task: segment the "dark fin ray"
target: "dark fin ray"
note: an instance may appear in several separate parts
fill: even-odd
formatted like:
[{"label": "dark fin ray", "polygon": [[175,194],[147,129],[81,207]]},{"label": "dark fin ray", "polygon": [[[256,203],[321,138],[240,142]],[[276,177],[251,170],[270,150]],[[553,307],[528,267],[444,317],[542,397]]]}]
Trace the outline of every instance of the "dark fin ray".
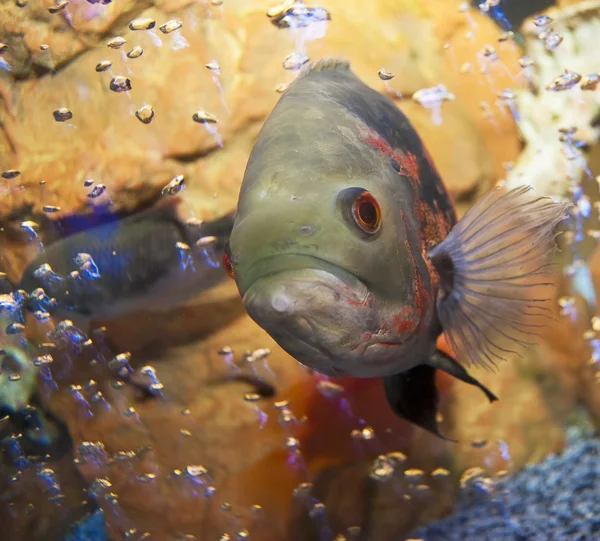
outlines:
[{"label": "dark fin ray", "polygon": [[435,381],[435,368],[428,365],[420,365],[399,374],[382,378],[387,400],[395,414],[404,419],[430,432],[443,439],[454,442],[456,441],[445,436],[440,432],[437,420],[438,403],[439,399]]},{"label": "dark fin ray", "polygon": [[428,361],[429,365],[437,369],[441,370],[458,379],[470,385],[478,387],[486,396],[490,402],[498,401],[498,399],[495,395],[475,378],[471,376],[463,366],[454,359],[440,350],[436,350],[431,356]]},{"label": "dark fin ray", "polygon": [[[556,226],[565,219],[570,203],[555,203],[551,198],[532,196],[530,187],[523,186],[509,191],[497,187],[472,207],[452,230],[444,241],[430,251],[429,258],[439,273],[440,291],[437,301],[438,315],[448,342],[461,362],[492,368],[516,348],[530,347],[531,343],[522,338],[529,336],[538,336],[548,324],[548,306],[553,294],[555,267],[552,260],[556,247]],[[538,303],[532,310],[532,302]]]}]

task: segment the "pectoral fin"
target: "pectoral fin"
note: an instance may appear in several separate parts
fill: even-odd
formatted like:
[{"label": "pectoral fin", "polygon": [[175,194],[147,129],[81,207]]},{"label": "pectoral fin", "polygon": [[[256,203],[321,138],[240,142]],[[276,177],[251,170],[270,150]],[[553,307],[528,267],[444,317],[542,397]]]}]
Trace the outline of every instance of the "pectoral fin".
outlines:
[{"label": "pectoral fin", "polygon": [[435,384],[435,368],[428,365],[419,365],[403,373],[383,378],[386,397],[393,411],[399,416],[443,439],[454,441],[446,437],[440,432],[437,420],[438,394]]},{"label": "pectoral fin", "polygon": [[471,376],[463,366],[454,359],[440,350],[436,350],[436,352],[428,359],[427,364],[432,367],[441,370],[466,383],[477,387],[481,389],[489,400],[491,403],[499,399],[488,389],[476,379]]}]

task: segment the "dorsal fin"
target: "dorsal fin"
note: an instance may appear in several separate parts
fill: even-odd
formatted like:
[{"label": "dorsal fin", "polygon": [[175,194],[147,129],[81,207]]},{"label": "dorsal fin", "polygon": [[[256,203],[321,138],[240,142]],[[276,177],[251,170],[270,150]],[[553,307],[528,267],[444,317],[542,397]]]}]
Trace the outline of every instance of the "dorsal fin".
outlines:
[{"label": "dorsal fin", "polygon": [[307,76],[309,73],[323,71],[350,71],[351,67],[349,60],[333,57],[326,57],[314,63],[310,63],[303,67],[295,80],[299,80]]}]

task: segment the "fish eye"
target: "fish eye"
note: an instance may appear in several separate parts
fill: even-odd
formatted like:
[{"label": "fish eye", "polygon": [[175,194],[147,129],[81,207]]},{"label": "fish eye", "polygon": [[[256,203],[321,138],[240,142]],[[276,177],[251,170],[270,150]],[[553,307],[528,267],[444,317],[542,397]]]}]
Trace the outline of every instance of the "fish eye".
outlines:
[{"label": "fish eye", "polygon": [[369,191],[363,191],[354,201],[352,207],[352,216],[356,224],[366,233],[373,234],[378,231],[381,223],[381,209],[375,197]]},{"label": "fish eye", "polygon": [[227,253],[223,253],[223,267],[228,275],[229,275],[229,277],[233,279],[235,275],[234,272],[233,266],[231,262],[230,258]]}]

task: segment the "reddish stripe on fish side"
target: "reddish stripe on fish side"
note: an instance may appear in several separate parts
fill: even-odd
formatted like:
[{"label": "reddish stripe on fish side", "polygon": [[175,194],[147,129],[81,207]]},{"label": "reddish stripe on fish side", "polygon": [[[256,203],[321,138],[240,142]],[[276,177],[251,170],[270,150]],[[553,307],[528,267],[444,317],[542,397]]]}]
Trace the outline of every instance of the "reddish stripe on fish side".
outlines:
[{"label": "reddish stripe on fish side", "polygon": [[392,148],[384,138],[376,132],[366,128],[366,133],[361,135],[361,140],[384,155],[391,157],[399,164],[401,174],[407,177],[411,186],[413,194],[413,212],[421,224],[423,222],[421,206],[419,204],[420,199],[419,186],[419,171],[417,159],[412,153],[398,151]]},{"label": "reddish stripe on fish side", "polygon": [[[414,257],[411,248],[411,247],[407,237],[404,241],[407,249],[408,256],[412,265],[415,285],[415,304],[417,315],[419,318],[419,325],[422,320],[426,307],[426,299],[428,294],[424,286]],[[400,209],[400,216],[404,223],[407,234],[410,230],[408,221],[403,211]],[[423,252],[425,247],[421,246]]]}]

